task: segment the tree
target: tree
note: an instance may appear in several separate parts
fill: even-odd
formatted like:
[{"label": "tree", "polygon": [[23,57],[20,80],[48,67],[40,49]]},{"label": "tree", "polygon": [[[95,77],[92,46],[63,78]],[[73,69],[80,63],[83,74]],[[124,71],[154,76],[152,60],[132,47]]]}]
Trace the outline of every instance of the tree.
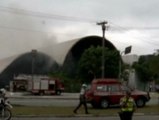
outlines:
[{"label": "tree", "polygon": [[[90,81],[93,77],[95,78],[99,78],[101,77],[102,69],[101,70],[102,62],[102,54],[103,48],[99,46],[96,47],[92,46],[91,47],[86,50],[85,50],[80,59],[78,65],[79,74],[82,78],[88,80],[86,81]],[[119,61],[120,55],[118,51],[116,50],[111,50],[107,48],[104,48],[105,69],[105,77],[111,78],[115,78],[118,77],[119,67]]]},{"label": "tree", "polygon": [[151,60],[150,61],[149,65],[151,69],[153,76],[154,79],[159,80],[159,61],[158,63],[159,59],[159,55],[157,56],[153,56]]},{"label": "tree", "polygon": [[140,57],[138,62],[133,65],[133,66],[137,72],[139,77],[141,81],[147,82],[152,80],[156,80],[159,79],[159,71],[158,73],[159,69],[159,65],[158,60],[159,62],[159,56],[150,55],[148,56],[142,56]]}]

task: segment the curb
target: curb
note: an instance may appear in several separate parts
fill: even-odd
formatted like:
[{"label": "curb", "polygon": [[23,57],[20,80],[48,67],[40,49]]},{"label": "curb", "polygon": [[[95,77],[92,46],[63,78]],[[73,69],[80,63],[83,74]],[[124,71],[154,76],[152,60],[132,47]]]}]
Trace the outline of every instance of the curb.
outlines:
[{"label": "curb", "polygon": [[19,97],[13,96],[8,98],[11,99],[57,99],[61,100],[59,99],[66,100],[78,100],[80,98],[74,98],[60,97],[56,97],[42,96],[34,96],[36,97],[30,96],[23,96],[25,97],[21,96],[17,96]]},{"label": "curb", "polygon": [[[118,114],[106,115],[102,115],[88,114],[89,115],[83,114],[77,114],[73,115],[47,115],[49,116],[45,115],[16,115],[12,117],[23,118],[21,117],[30,118],[39,118],[44,117],[42,118],[47,118],[56,117],[54,118],[58,117],[56,118],[61,117],[65,118],[68,117],[66,118],[73,117],[118,117],[119,115]],[[159,115],[159,114],[155,113],[157,114],[153,113],[148,114],[142,113],[136,113],[132,116],[150,116]]]},{"label": "curb", "polygon": [[[47,96],[43,95],[45,96],[32,95],[28,93],[10,93],[13,95],[8,95],[8,98],[13,98],[24,99],[28,99],[26,98],[31,99],[37,98],[40,99],[47,99],[45,98],[50,99],[67,99],[65,100],[69,99],[72,100],[70,99],[74,100],[79,99],[78,93],[73,94],[75,95],[67,96],[66,98],[66,96],[62,94],[68,94],[66,93],[61,94],[63,95],[51,95],[49,96],[45,95]],[[154,92],[150,92],[150,96],[155,98],[159,98],[159,93]]]}]

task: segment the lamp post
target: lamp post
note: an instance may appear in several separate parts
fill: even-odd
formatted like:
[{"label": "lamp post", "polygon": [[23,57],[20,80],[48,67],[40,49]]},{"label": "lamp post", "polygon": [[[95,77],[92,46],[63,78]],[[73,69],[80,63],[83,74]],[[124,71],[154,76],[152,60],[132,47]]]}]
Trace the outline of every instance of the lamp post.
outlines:
[{"label": "lamp post", "polygon": [[97,25],[101,25],[102,27],[103,36],[102,41],[102,75],[101,75],[103,79],[105,76],[105,62],[104,55],[105,41],[105,31],[107,27],[105,24],[109,23],[105,21],[103,22],[97,23]]},{"label": "lamp post", "polygon": [[[125,50],[120,53],[121,58],[122,58],[122,54],[124,53],[125,55],[130,53],[131,51],[132,46],[129,46],[125,48]],[[118,76],[120,80],[121,77],[121,60],[120,58],[119,61],[119,75]]]}]

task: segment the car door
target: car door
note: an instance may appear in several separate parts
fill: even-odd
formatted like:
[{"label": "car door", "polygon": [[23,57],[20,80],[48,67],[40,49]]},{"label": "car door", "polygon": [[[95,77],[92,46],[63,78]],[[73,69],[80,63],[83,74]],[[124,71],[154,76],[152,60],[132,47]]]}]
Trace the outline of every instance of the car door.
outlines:
[{"label": "car door", "polygon": [[110,95],[109,94],[110,98],[111,104],[119,104],[120,100],[123,95],[122,90],[121,92],[120,85],[118,84],[112,84],[114,85],[109,85],[109,89],[110,93],[109,91]]}]

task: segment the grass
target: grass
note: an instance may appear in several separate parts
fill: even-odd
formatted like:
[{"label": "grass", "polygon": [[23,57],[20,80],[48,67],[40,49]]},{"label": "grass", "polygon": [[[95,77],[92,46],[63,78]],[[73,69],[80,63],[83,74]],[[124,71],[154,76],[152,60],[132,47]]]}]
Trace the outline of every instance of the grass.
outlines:
[{"label": "grass", "polygon": [[159,114],[159,104],[157,105],[148,106],[141,108],[137,109],[136,112],[139,113],[152,114]]},{"label": "grass", "polygon": [[[24,115],[33,116],[72,116],[74,115],[73,112],[74,107],[55,107],[53,106],[49,107],[51,106],[46,107],[36,106],[14,106],[14,108],[12,110],[13,116],[26,116]],[[92,115],[96,116],[111,115],[117,115],[117,113],[121,110],[118,108],[100,109],[98,109],[88,108],[88,110],[91,114]],[[159,105],[155,105],[153,106],[147,106],[143,108],[138,108],[135,113],[139,113],[154,114],[159,114]],[[78,114],[84,114],[85,112],[84,113],[84,108],[81,107],[78,111]]]}]

